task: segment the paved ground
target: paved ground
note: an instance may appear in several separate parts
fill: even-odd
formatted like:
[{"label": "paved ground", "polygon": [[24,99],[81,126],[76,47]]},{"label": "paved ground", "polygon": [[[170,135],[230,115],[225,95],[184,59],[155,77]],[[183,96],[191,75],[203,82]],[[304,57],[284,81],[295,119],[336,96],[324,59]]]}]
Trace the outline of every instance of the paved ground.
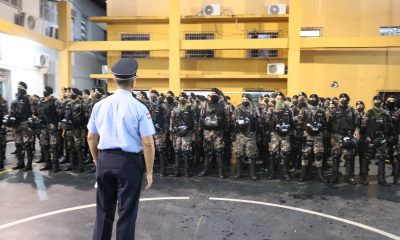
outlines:
[{"label": "paved ground", "polygon": [[[400,239],[400,187],[393,186],[383,187],[377,185],[374,179],[370,186],[339,184],[334,186],[322,184],[316,181],[301,183],[296,181],[288,182],[278,180],[268,181],[264,176],[258,181],[254,182],[246,178],[240,180],[228,179],[220,180],[212,176],[205,178],[193,177],[189,179],[168,177],[160,179],[156,176],[153,188],[149,191],[143,192],[142,197],[152,201],[143,201],[140,207],[137,225],[137,239],[143,240],[150,239],[154,240],[223,239],[339,239]],[[0,173],[0,238],[6,240],[53,239],[91,239],[95,215],[95,202],[94,175],[87,173],[80,174],[72,172],[51,173],[38,171],[39,164],[35,164],[33,172],[13,171]],[[151,198],[158,197],[187,197],[183,199],[156,200]],[[10,168],[15,159],[10,157],[6,168]],[[376,174],[375,166],[371,166],[371,172]],[[31,218],[46,213],[51,213],[38,218]],[[248,200],[253,202],[234,202],[238,200]],[[64,212],[52,213],[63,208]],[[67,209],[80,206],[80,209]],[[26,221],[15,222],[22,219]]]}]

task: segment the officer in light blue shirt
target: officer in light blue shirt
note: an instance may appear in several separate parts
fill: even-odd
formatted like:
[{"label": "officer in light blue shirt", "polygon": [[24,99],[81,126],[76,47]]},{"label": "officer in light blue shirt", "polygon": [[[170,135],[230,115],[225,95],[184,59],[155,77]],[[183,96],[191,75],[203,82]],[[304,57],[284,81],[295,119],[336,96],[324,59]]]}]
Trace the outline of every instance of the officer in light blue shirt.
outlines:
[{"label": "officer in light blue shirt", "polygon": [[153,164],[155,151],[153,137],[155,131],[150,113],[145,106],[133,97],[131,93],[136,80],[136,73],[139,65],[135,59],[125,58],[118,61],[111,70],[115,77],[114,80],[118,88],[113,95],[102,100],[95,105],[88,123],[88,142],[96,167],[97,193],[97,213],[93,239],[111,239],[116,206],[118,201],[119,218],[116,229],[118,239],[135,239],[135,225],[140,197],[143,174],[143,166],[140,153],[143,151],[146,165],[146,190],[152,185]]}]

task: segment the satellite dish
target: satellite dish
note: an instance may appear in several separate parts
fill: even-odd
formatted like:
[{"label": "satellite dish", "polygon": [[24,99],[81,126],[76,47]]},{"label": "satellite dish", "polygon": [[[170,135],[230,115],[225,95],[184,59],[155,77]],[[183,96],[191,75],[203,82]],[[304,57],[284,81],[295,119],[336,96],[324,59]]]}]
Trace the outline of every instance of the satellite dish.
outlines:
[{"label": "satellite dish", "polygon": [[273,14],[278,14],[280,9],[278,5],[271,5],[269,9],[270,13]]},{"label": "satellite dish", "polygon": [[204,15],[212,15],[214,13],[214,9],[213,6],[209,5],[206,5],[204,8]]},{"label": "satellite dish", "polygon": [[32,30],[34,29],[36,25],[36,21],[34,17],[33,16],[29,16],[27,19],[27,24],[28,28]]}]

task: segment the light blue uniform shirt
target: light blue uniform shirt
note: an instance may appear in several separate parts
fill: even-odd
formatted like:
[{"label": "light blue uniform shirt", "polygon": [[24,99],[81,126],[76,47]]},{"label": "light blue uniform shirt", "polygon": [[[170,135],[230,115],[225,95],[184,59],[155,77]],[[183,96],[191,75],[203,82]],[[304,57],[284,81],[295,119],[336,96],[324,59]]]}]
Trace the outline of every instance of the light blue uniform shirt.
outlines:
[{"label": "light blue uniform shirt", "polygon": [[100,136],[99,143],[97,147],[100,150],[120,148],[124,151],[137,153],[142,151],[143,147],[141,137],[151,136],[155,134],[155,131],[151,116],[147,108],[135,98],[132,95],[129,91],[118,89],[114,94],[96,103],[93,110],[87,126],[89,132],[96,133]]}]

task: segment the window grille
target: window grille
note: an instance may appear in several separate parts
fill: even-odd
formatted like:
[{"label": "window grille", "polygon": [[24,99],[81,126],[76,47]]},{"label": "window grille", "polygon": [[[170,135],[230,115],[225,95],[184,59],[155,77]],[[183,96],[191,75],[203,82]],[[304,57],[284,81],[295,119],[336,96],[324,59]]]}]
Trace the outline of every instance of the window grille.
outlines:
[{"label": "window grille", "polygon": [[[121,34],[121,41],[150,41],[150,34],[130,34],[125,33]],[[121,58],[149,58],[150,56],[150,51],[122,51],[121,54]]]},{"label": "window grille", "polygon": [[[185,51],[185,57],[188,58],[214,58],[215,56],[215,51],[213,50],[189,50]],[[213,39],[215,38],[215,34],[213,33],[185,33],[185,40],[208,40]]]},{"label": "window grille", "polygon": [[[250,49],[252,50],[248,50],[248,58],[277,58],[281,57],[281,50],[275,49]],[[254,32],[248,33],[248,38],[251,39],[266,39],[277,38],[281,37],[279,32],[271,31],[267,31],[269,32]]]}]

